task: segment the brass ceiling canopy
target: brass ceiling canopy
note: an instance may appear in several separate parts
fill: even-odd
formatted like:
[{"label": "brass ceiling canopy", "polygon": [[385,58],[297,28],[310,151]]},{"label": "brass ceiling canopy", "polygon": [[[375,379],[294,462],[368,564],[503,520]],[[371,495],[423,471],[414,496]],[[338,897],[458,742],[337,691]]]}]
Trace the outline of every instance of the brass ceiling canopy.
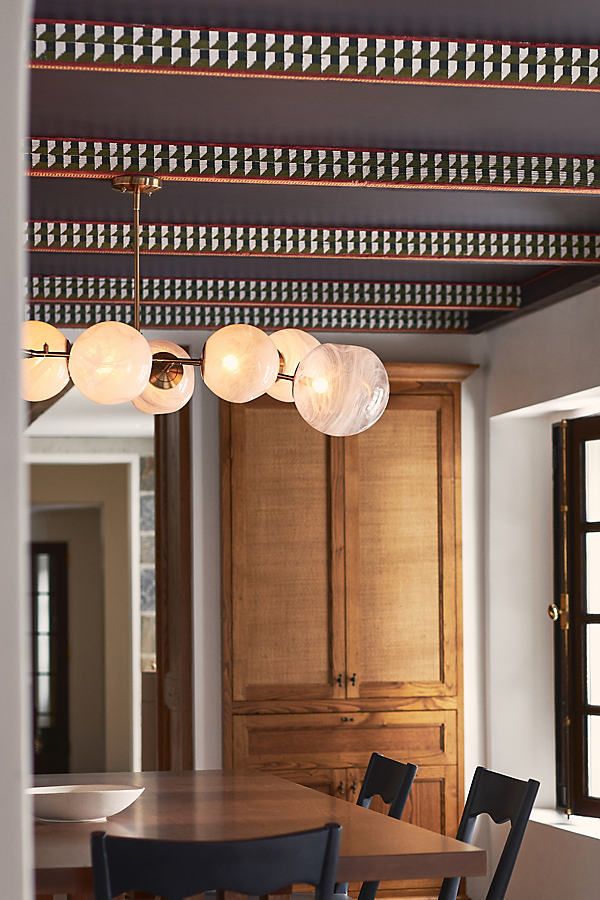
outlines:
[{"label": "brass ceiling canopy", "polygon": [[138,193],[146,195],[150,195],[160,190],[162,186],[161,179],[155,176],[139,175],[120,175],[112,178],[112,185],[114,189],[120,192]]}]

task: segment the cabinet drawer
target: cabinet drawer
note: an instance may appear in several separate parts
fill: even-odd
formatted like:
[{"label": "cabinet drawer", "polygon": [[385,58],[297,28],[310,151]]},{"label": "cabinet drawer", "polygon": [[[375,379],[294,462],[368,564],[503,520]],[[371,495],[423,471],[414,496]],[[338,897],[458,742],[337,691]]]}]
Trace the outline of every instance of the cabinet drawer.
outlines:
[{"label": "cabinet drawer", "polygon": [[456,763],[456,711],[441,711],[387,712],[339,714],[235,715],[234,720],[234,767],[256,767],[276,773],[276,769],[337,768],[357,767],[364,770],[372,752],[376,751],[388,756],[417,764],[436,765],[450,765]]}]

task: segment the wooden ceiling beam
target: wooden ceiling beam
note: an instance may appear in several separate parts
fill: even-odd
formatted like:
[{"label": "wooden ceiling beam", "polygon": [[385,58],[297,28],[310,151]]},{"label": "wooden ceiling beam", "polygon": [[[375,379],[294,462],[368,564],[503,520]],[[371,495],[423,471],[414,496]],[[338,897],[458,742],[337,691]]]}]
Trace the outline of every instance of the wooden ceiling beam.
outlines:
[{"label": "wooden ceiling beam", "polygon": [[[141,279],[141,299],[143,304],[166,305],[176,304],[245,306],[305,306],[315,309],[422,309],[488,311],[492,310],[508,312],[519,307],[521,300],[519,286],[510,284],[431,282],[347,281],[222,278],[147,277]],[[31,275],[26,288],[29,302],[48,305],[53,303],[126,304],[133,302],[133,279],[129,277],[54,275]]]},{"label": "wooden ceiling beam", "polygon": [[600,192],[600,157],[587,155],[531,154],[469,151],[401,150],[331,147],[293,147],[289,146],[137,141],[100,139],[32,137],[26,152],[27,172],[32,176],[111,179],[117,173],[151,175],[174,181],[212,183],[235,183],[472,190],[496,190],[593,194]]},{"label": "wooden ceiling beam", "polygon": [[[433,229],[389,227],[380,228],[364,227],[260,225],[146,223],[141,226],[141,254],[202,256],[278,258],[315,258],[405,260],[431,260],[564,265],[600,262],[600,233],[548,232],[534,231]],[[132,252],[132,225],[124,222],[33,220],[28,223],[26,247],[31,251],[119,254]]]},{"label": "wooden ceiling beam", "polygon": [[[178,330],[193,329],[210,330],[233,324],[250,324],[266,329],[296,328],[312,331],[412,332],[436,333],[441,332],[465,333],[471,329],[470,311],[465,310],[413,309],[391,309],[381,306],[366,308],[314,308],[308,305],[282,306],[251,304],[240,306],[222,302],[218,304],[168,304],[146,303],[141,308],[141,323],[144,328]],[[133,309],[130,304],[83,302],[42,303],[32,302],[29,306],[29,318],[42,320],[58,327],[85,328],[100,321],[115,320],[133,324]]]},{"label": "wooden ceiling beam", "polygon": [[480,87],[594,91],[600,87],[600,47],[485,39],[469,36],[458,38],[347,34],[194,27],[175,27],[166,25],[106,23],[92,21],[36,20],[33,25],[31,67],[44,68],[162,74],[258,77]]},{"label": "wooden ceiling beam", "polygon": [[518,310],[514,310],[500,319],[492,314],[484,313],[474,321],[472,330],[477,333],[510,321],[516,317],[536,311],[600,286],[600,265],[590,265],[578,267],[558,267],[540,274],[521,284],[521,304]]}]

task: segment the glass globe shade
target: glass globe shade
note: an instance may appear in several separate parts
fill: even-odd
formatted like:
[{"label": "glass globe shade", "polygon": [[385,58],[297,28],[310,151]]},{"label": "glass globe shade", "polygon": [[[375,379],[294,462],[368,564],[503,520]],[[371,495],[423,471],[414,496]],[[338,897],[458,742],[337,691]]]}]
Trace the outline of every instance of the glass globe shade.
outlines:
[{"label": "glass globe shade", "polygon": [[221,399],[236,403],[248,402],[262,395],[275,383],[280,365],[279,355],[274,344],[266,334],[252,325],[239,324],[226,326],[213,333],[208,339],[204,348],[203,377],[206,384]]},{"label": "glass globe shade", "polygon": [[[69,372],[66,358],[40,357],[22,359],[22,396],[24,400],[35,402],[48,399],[61,392],[69,382]],[[42,351],[45,344],[51,352],[65,352],[67,348],[67,341],[64,335],[54,326],[38,321],[31,320],[23,323],[22,332],[22,348]]]},{"label": "glass globe shade", "polygon": [[370,350],[357,346],[324,344],[311,351],[300,363],[296,372],[293,391],[295,404],[302,418],[316,430],[331,436],[347,436],[360,433],[375,424],[385,410],[389,397],[389,382],[386,370],[379,358]]},{"label": "glass globe shade", "polygon": [[89,327],[75,341],[70,353],[69,370],[73,382],[88,399],[101,404],[115,404],[129,401],[140,395],[148,384],[152,362],[152,354],[149,343],[143,335],[131,326],[121,322],[107,321]]},{"label": "glass globe shade", "polygon": [[[284,360],[282,373],[293,376],[299,363],[311,350],[320,345],[319,341],[311,335],[298,329],[289,329],[279,330],[269,336]],[[284,402],[293,402],[292,381],[278,380],[266,391],[271,397]]]},{"label": "glass globe shade", "polygon": [[[134,406],[142,412],[155,415],[172,413],[182,408],[191,398],[195,384],[194,366],[181,364],[174,361],[178,358],[190,358],[188,353],[178,345],[166,340],[151,340],[150,345],[153,358],[153,364],[149,381],[140,395],[132,401]],[[168,365],[169,360],[173,360],[172,365]]]}]

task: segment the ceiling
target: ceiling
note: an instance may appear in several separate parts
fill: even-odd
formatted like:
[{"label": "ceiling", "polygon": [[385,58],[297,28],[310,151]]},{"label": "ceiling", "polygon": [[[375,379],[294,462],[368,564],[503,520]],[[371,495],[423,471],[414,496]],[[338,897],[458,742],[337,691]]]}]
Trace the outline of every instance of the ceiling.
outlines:
[{"label": "ceiling", "polygon": [[501,5],[472,0],[416,2],[337,0],[137,0],[37,0],[32,40],[30,141],[26,150],[30,177],[29,278],[27,290],[33,316],[74,328],[112,317],[131,321],[131,209],[127,198],[110,190],[110,177],[123,172],[160,175],[164,189],[142,204],[143,323],[159,328],[213,327],[245,320],[269,329],[294,325],[312,330],[478,332],[600,283],[600,115],[600,5],[590,0],[506,0]]}]

